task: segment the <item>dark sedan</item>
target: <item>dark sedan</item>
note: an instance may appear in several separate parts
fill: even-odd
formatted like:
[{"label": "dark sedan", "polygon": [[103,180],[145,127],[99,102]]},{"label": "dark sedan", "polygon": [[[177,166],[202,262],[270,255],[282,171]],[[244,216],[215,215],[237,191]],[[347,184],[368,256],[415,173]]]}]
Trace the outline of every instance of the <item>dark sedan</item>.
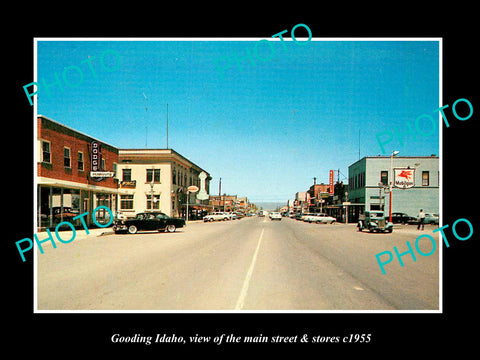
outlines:
[{"label": "dark sedan", "polygon": [[155,212],[153,213],[138,213],[135,218],[123,220],[119,219],[115,220],[113,228],[115,233],[126,232],[133,234],[137,233],[137,231],[160,231],[175,232],[177,228],[181,228],[185,226],[185,219],[171,218],[166,214],[159,212]]},{"label": "dark sedan", "polygon": [[[412,224],[417,222],[417,219],[404,213],[399,212],[396,212],[392,213],[392,223],[399,223],[408,224]],[[384,218],[389,219],[389,215]]]}]

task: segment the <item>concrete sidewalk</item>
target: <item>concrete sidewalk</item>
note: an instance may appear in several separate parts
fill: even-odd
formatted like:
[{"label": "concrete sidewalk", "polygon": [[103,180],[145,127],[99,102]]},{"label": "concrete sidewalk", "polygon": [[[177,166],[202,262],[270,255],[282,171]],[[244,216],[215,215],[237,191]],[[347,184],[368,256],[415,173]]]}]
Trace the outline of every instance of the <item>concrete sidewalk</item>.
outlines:
[{"label": "concrete sidewalk", "polygon": [[[75,239],[71,241],[73,241],[90,237],[95,237],[107,235],[114,234],[112,227],[108,227],[104,228],[94,228],[88,229],[88,235],[87,230],[83,229],[75,229]],[[72,238],[74,232],[70,230],[58,231],[59,236],[66,241]],[[36,234],[39,241],[44,240],[48,238],[48,233],[45,231],[41,231]],[[49,230],[55,242],[61,242],[57,238],[54,230]]]},{"label": "concrete sidewalk", "polygon": [[430,224],[425,224],[424,226],[424,230],[417,230],[417,226],[416,224],[408,225],[398,224],[394,224],[394,232],[409,233],[421,235],[423,233],[433,234],[433,230],[437,229],[440,226],[436,225]]},{"label": "concrete sidewalk", "polygon": [[[74,241],[78,239],[92,238],[96,237],[109,235],[113,235],[114,233],[112,226],[104,228],[92,228],[88,229],[88,235],[87,230],[83,229],[75,229],[75,237]],[[59,232],[60,237],[66,241],[72,238],[73,234],[72,230],[64,230]],[[37,236],[40,241],[48,238],[48,235],[46,231],[37,232]],[[190,220],[187,222],[187,226],[191,224],[198,223],[203,223],[203,220]],[[56,243],[58,240],[55,234],[55,230],[50,230],[51,233]]]}]

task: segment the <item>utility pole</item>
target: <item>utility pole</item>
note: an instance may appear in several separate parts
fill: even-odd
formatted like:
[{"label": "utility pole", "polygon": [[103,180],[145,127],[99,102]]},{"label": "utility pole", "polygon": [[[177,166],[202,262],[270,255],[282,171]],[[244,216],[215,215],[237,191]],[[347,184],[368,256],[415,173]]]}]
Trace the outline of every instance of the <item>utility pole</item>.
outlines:
[{"label": "utility pole", "polygon": [[147,102],[148,99],[144,92],[143,94],[145,102],[145,148],[147,148],[148,131],[147,116],[148,103]]},{"label": "utility pole", "polygon": [[358,156],[359,161],[360,159],[360,144],[361,140],[360,135],[360,128],[359,131],[359,141]]},{"label": "utility pole", "polygon": [[381,181],[379,184],[378,182],[379,190],[379,210],[383,211],[384,209],[383,199],[382,194],[382,190],[384,185]]},{"label": "utility pole", "polygon": [[219,210],[217,211],[220,211],[221,201],[221,178],[220,176],[219,183]]},{"label": "utility pole", "polygon": [[168,137],[168,104],[167,102],[167,106],[166,121],[166,146],[167,150],[169,148]]}]

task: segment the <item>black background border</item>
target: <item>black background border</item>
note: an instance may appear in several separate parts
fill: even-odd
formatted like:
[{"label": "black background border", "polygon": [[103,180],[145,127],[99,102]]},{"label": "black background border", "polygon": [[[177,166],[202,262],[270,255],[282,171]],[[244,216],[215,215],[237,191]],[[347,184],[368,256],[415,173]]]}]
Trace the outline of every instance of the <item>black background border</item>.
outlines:
[{"label": "black background border", "polygon": [[[478,20],[474,18],[474,8],[460,3],[421,8],[416,4],[385,4],[381,6],[358,4],[353,7],[345,3],[334,5],[273,4],[265,11],[257,4],[223,4],[219,6],[198,6],[186,4],[177,9],[160,4],[138,4],[138,9],[128,9],[121,3],[97,9],[95,4],[77,3],[60,8],[38,5],[13,12],[13,21],[4,20],[2,27],[7,43],[7,51],[4,55],[7,101],[3,103],[5,127],[12,130],[4,164],[4,192],[7,196],[4,214],[6,235],[1,243],[6,264],[3,268],[7,286],[3,293],[6,330],[5,345],[19,354],[29,350],[29,356],[49,355],[54,358],[75,355],[125,355],[128,350],[137,356],[144,354],[168,355],[164,351],[194,354],[265,350],[287,354],[313,350],[326,351],[378,354],[431,355],[448,348],[459,346],[465,351],[472,348],[476,339],[472,322],[475,311],[475,268],[478,245],[478,215],[474,212],[476,176],[476,124],[479,112],[478,91],[474,92],[474,82],[479,79],[476,52]],[[474,114],[468,121],[450,121],[450,128],[443,127],[443,207],[441,212],[444,224],[452,224],[457,218],[468,218],[474,226],[474,236],[465,242],[453,240],[450,248],[443,248],[443,314],[317,314],[313,313],[291,314],[193,314],[189,313],[173,314],[33,314],[33,261],[21,262],[14,242],[25,237],[32,238],[33,218],[33,109],[26,100],[22,86],[33,81],[33,38],[38,37],[268,37],[299,23],[307,24],[315,37],[443,37],[443,104],[451,104],[446,113],[452,120],[451,105],[459,98],[466,98],[473,104]],[[214,336],[224,333],[238,336],[277,335],[344,336],[353,333],[373,334],[370,344],[230,344],[218,346],[212,343],[187,345],[169,344],[146,346],[142,344],[111,344],[110,337],[117,332],[126,335],[163,333],[186,337],[191,335]]]}]

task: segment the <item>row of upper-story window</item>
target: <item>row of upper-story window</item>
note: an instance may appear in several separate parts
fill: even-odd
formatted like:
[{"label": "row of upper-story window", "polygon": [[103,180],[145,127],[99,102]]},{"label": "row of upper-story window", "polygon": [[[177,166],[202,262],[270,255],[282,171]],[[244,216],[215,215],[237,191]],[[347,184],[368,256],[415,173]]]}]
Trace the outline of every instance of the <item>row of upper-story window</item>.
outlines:
[{"label": "row of upper-story window", "polygon": [[[48,164],[52,164],[52,158],[51,143],[45,140],[41,140],[41,162]],[[72,152],[70,147],[64,146],[63,151],[63,161],[64,167],[69,169],[73,168],[73,161],[76,161],[72,157]],[[78,150],[76,160],[78,170],[83,171],[85,170],[84,158],[84,153]],[[101,163],[100,168],[105,170],[105,159],[101,159]]]},{"label": "row of upper-story window", "polygon": [[[349,189],[355,189],[365,187],[365,172],[361,172],[349,178]],[[379,181],[384,185],[388,186],[389,184],[388,175],[389,171],[385,170],[380,171],[380,176]],[[421,186],[430,186],[430,171],[422,171],[422,182]],[[439,177],[439,171],[438,174]]]},{"label": "row of upper-story window", "polygon": [[[194,185],[199,186],[200,184],[198,177],[192,177],[192,170],[191,172],[188,185],[187,184],[188,179],[186,170],[177,172],[175,168],[172,171],[172,181],[174,185],[178,184],[180,186],[189,186]],[[51,164],[52,162],[52,158],[51,143],[46,140],[41,140],[41,162]],[[160,183],[160,169],[146,169],[146,182]],[[69,169],[73,168],[72,163],[73,162],[71,148],[65,146],[63,151],[64,157],[63,159],[64,167]],[[77,169],[81,171],[85,171],[84,164],[84,153],[78,150],[76,159],[77,163]],[[122,181],[132,181],[131,169],[122,169]],[[102,158],[100,168],[105,170],[105,159]],[[114,172],[116,172],[116,165],[114,162]]]},{"label": "row of upper-story window", "polygon": [[[188,178],[186,172],[179,172],[177,173],[176,169],[172,169],[172,181],[173,185],[185,186],[189,186],[193,185],[200,186],[200,179],[191,176]],[[161,173],[160,169],[155,169],[146,169],[146,182],[161,183]],[[128,182],[133,180],[132,177],[132,169],[122,169],[122,181]],[[189,183],[186,182],[189,178]]]},{"label": "row of upper-story window", "polygon": [[[153,169],[146,169],[146,182],[160,183],[161,182],[160,175],[160,169],[155,169],[151,168]],[[122,181],[127,182],[132,181],[132,169],[130,169],[124,168],[126,169],[122,169]]]}]

